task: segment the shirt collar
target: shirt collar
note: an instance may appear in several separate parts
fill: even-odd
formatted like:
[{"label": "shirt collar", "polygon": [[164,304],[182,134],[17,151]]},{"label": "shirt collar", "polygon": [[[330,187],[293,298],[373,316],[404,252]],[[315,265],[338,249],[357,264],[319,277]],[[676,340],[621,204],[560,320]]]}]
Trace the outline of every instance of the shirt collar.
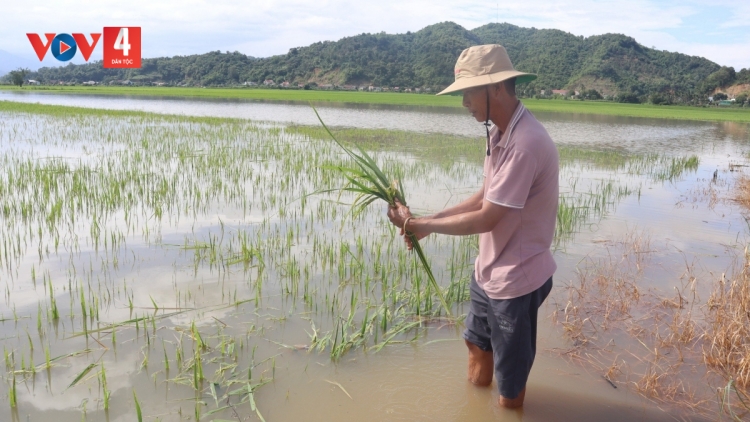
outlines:
[{"label": "shirt collar", "polygon": [[517,106],[505,132],[500,136],[497,126],[493,124],[490,130],[491,144],[491,148],[493,149],[499,145],[504,148],[508,146],[510,137],[516,125],[526,110],[524,105],[519,101]]}]

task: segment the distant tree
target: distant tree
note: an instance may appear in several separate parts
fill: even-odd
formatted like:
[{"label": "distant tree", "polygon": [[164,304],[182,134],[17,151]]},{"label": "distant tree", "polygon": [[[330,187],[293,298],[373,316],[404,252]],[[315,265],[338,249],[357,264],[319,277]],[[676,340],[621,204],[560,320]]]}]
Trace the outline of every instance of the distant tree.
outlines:
[{"label": "distant tree", "polygon": [[707,77],[703,83],[703,88],[705,92],[709,92],[717,88],[721,88],[730,86],[735,82],[736,78],[736,73],[733,67],[728,67],[724,66],[715,72],[711,74]]},{"label": "distant tree", "polygon": [[591,100],[599,100],[603,98],[602,96],[597,90],[593,89],[589,89],[581,93],[581,94],[584,99]]},{"label": "distant tree", "polygon": [[719,92],[713,95],[713,99],[716,101],[727,100],[728,98],[727,94]]},{"label": "distant tree", "polygon": [[659,105],[667,105],[671,104],[669,97],[663,94],[659,93],[654,93],[649,96],[649,100],[652,104]]},{"label": "distant tree", "polygon": [[633,93],[629,93],[625,92],[627,93],[618,93],[616,98],[617,102],[624,103],[636,103],[636,104],[641,102],[639,96]]},{"label": "distant tree", "polygon": [[11,81],[13,85],[22,86],[25,80],[26,75],[30,73],[30,70],[25,68],[20,68],[10,72]]},{"label": "distant tree", "polygon": [[742,105],[747,101],[748,97],[748,95],[746,94],[740,94],[735,97],[735,99],[737,104]]},{"label": "distant tree", "polygon": [[229,67],[228,76],[231,81],[235,83],[239,81],[239,72],[236,66],[235,67],[234,65]]},{"label": "distant tree", "polygon": [[567,95],[568,97],[572,97],[576,95],[574,89],[570,89],[569,91],[568,89]]}]

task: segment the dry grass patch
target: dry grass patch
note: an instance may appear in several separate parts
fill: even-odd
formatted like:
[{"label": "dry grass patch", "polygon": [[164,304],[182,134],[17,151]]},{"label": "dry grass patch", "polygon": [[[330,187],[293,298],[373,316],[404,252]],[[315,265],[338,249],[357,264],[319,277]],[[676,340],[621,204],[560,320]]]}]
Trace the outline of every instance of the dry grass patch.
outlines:
[{"label": "dry grass patch", "polygon": [[597,259],[587,257],[577,272],[578,279],[566,285],[567,301],[564,309],[555,311],[552,318],[562,325],[567,335],[572,339],[575,346],[580,346],[597,339],[599,331],[605,331],[614,323],[631,319],[631,309],[641,301],[642,291],[636,284],[642,274],[642,270],[648,261],[651,252],[650,237],[635,231],[625,237],[622,241],[607,247],[609,253],[606,257]]},{"label": "dry grass patch", "polygon": [[737,178],[734,191],[734,200],[748,210],[750,210],[750,177],[743,174]]},{"label": "dry grass patch", "polygon": [[[653,254],[657,249],[645,232],[632,230],[620,240],[606,243],[606,254],[597,258],[589,257],[578,266],[577,277],[566,286],[567,303],[553,314],[553,320],[561,325],[571,344],[570,349],[563,351],[563,355],[593,368],[611,385],[629,387],[651,400],[708,417],[716,417],[720,409],[729,414],[738,414],[742,409],[742,401],[735,398],[747,396],[747,384],[750,380],[750,289],[746,281],[720,282],[708,302],[702,301],[697,292],[698,279],[695,274],[695,263],[686,262],[682,274],[674,274],[680,285],[668,294],[651,287],[654,283],[647,275]],[[734,401],[724,405],[724,394],[717,394],[730,380],[735,380],[732,390]],[[750,279],[750,256],[739,276],[746,280]]]},{"label": "dry grass patch", "polygon": [[707,303],[707,324],[705,336],[704,359],[707,365],[720,371],[729,379],[733,380],[738,388],[746,390],[750,385],[750,256],[746,249],[744,263],[738,274],[729,281],[722,273]]}]

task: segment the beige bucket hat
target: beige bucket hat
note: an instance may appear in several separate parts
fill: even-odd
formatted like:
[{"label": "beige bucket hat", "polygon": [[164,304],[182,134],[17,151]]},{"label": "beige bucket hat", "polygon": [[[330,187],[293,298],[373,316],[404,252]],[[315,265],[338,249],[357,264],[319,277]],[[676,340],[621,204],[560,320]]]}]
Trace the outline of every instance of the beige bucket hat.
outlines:
[{"label": "beige bucket hat", "polygon": [[489,44],[469,47],[462,52],[457,61],[454,69],[455,77],[455,82],[436,95],[441,95],[480,86],[498,83],[514,77],[519,84],[535,80],[538,75],[521,72],[515,70],[505,48],[496,44]]}]

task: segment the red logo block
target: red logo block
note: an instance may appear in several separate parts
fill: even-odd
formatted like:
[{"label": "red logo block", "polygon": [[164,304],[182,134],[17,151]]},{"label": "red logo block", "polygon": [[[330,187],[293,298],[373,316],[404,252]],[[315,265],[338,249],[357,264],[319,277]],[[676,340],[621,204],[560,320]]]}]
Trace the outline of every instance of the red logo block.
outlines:
[{"label": "red logo block", "polygon": [[141,27],[103,27],[103,68],[141,68]]}]

